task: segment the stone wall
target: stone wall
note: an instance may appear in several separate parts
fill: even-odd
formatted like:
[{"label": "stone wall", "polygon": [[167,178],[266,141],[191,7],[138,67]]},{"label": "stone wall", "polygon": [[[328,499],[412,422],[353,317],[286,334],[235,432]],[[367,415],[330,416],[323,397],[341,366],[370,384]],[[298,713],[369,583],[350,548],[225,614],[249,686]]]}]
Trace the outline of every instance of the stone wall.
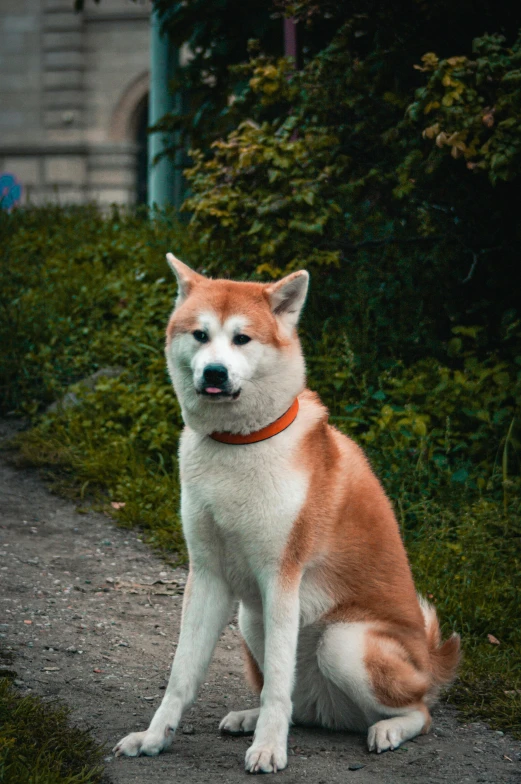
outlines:
[{"label": "stone wall", "polygon": [[148,89],[149,31],[149,3],[126,0],[104,0],[98,5],[88,0],[82,13],[73,12],[73,0],[0,0],[0,174],[8,172],[22,184],[22,201],[40,203],[58,201],[63,204],[78,203],[95,200],[104,206],[111,203],[130,204],[136,199],[137,131],[139,111],[144,111]]}]

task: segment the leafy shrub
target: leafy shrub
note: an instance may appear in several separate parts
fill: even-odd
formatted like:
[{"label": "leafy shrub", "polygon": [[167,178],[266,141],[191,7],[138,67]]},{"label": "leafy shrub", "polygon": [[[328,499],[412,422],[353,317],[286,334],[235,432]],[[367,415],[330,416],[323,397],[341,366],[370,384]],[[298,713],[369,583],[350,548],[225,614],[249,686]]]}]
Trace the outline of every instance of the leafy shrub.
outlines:
[{"label": "leafy shrub", "polygon": [[[185,234],[169,214],[158,214],[156,222],[148,222],[145,216],[115,213],[106,220],[94,207],[61,209],[51,207],[39,210],[25,210],[10,214],[0,211],[0,230],[3,240],[0,250],[0,326],[3,350],[0,354],[0,410],[22,407],[28,413],[57,398],[64,388],[111,362],[134,368],[135,374],[146,377],[149,357],[160,356],[164,314],[172,302],[171,288],[167,283],[168,271],[164,260],[166,252],[174,247],[181,256],[186,245]],[[127,296],[132,291],[132,309],[127,307]],[[120,336],[132,334],[134,339],[121,342]]]},{"label": "leafy shrub", "polygon": [[492,183],[517,177],[521,152],[521,143],[517,131],[521,117],[521,36],[517,38],[512,47],[507,47],[505,36],[494,34],[475,39],[473,46],[475,59],[459,56],[441,60],[432,52],[425,55],[418,69],[428,74],[427,84],[416,92],[416,101],[407,109],[412,118],[428,117],[429,125],[423,130],[423,137],[435,143],[430,159],[430,166],[435,167],[440,158],[449,151],[453,158],[464,158],[468,170],[475,172],[485,171]]},{"label": "leafy shrub", "polygon": [[[234,130],[216,139],[209,154],[206,147],[193,151],[194,165],[187,171],[191,194],[185,205],[191,214],[190,227],[204,251],[206,269],[275,276],[304,265],[314,278],[308,314],[315,324],[329,315],[349,336],[356,354],[370,366],[391,359],[411,360],[438,353],[440,342],[450,339],[453,326],[480,326],[487,334],[486,347],[500,344],[505,328],[518,318],[518,302],[509,280],[520,256],[517,205],[520,187],[517,142],[510,137],[518,122],[518,42],[511,47],[496,35],[473,37],[491,24],[515,30],[516,11],[502,3],[484,4],[473,13],[455,15],[448,3],[395,5],[327,3],[327,12],[338,20],[336,34],[296,72],[287,60],[256,53],[249,62],[234,69],[247,85],[234,104],[239,119]],[[321,6],[307,2],[285,3],[304,25],[322,14]],[[455,56],[424,55],[423,72],[414,69],[430,46],[457,47]],[[475,176],[483,165],[490,178]],[[452,149],[462,161],[445,154]],[[475,59],[465,54],[475,47]]]}]

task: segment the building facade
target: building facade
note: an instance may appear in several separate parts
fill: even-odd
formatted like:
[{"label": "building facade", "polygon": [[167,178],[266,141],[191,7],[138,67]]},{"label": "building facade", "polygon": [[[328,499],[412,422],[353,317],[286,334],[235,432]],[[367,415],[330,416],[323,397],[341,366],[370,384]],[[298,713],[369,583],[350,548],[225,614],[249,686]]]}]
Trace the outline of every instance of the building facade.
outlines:
[{"label": "building facade", "polygon": [[146,0],[85,0],[84,11],[75,13],[72,0],[0,0],[0,196],[6,196],[10,182],[20,185],[20,202],[75,204],[95,201],[104,206],[112,203],[129,204],[146,201],[147,155],[146,151],[149,80],[149,24],[150,2]]}]

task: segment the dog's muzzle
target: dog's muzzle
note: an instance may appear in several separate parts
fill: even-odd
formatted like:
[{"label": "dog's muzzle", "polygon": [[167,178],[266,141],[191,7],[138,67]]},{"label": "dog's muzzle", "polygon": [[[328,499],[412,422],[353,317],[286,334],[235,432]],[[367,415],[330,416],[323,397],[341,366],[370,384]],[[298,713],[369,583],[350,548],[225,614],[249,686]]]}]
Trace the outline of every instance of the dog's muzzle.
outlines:
[{"label": "dog's muzzle", "polygon": [[227,368],[224,365],[215,363],[207,365],[203,371],[202,377],[199,383],[196,387],[198,393],[209,398],[228,398],[237,399],[241,390],[234,390],[231,384]]}]

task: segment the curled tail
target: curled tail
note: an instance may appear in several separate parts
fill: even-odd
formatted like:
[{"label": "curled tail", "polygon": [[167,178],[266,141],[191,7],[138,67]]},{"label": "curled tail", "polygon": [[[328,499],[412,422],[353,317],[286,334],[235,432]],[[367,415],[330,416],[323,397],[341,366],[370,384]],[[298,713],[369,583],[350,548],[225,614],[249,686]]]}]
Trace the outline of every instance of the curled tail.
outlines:
[{"label": "curled tail", "polygon": [[454,680],[461,656],[460,645],[460,636],[454,632],[446,641],[442,642],[439,624],[435,608],[426,601],[423,597],[419,597],[421,607],[424,617],[431,668],[432,686],[429,697],[434,701],[440,688],[449,684]]}]

